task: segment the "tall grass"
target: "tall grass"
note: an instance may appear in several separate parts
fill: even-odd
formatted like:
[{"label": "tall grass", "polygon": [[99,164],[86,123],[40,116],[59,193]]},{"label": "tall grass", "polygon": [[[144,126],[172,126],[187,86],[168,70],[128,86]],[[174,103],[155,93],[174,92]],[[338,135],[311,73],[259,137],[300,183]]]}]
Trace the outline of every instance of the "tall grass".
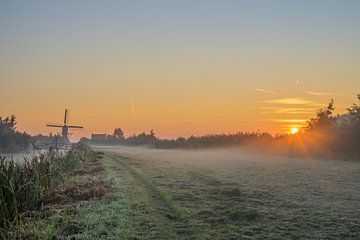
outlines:
[{"label": "tall grass", "polygon": [[16,227],[22,225],[22,214],[27,211],[32,210],[38,210],[41,206],[43,197],[46,191],[50,191],[56,186],[61,183],[67,174],[71,174],[82,161],[96,157],[85,145],[75,145],[70,151],[65,154],[58,154],[53,151],[29,159],[25,159],[25,163],[17,163],[13,161],[9,161],[4,157],[0,157],[0,239],[6,239],[7,230],[12,227]]}]

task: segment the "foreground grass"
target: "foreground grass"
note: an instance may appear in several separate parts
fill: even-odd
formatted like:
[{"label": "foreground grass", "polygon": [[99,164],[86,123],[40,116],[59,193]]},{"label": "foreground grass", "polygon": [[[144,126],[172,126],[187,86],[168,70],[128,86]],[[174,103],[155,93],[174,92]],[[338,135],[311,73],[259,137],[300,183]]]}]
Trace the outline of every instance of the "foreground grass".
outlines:
[{"label": "foreground grass", "polygon": [[134,210],[131,204],[131,201],[127,194],[126,184],[122,183],[126,180],[119,178],[118,173],[112,169],[111,160],[108,156],[103,159],[103,164],[106,168],[105,176],[112,184],[112,190],[103,199],[91,202],[90,204],[79,212],[77,219],[86,226],[83,231],[79,236],[80,239],[97,239],[95,238],[123,239],[130,238],[133,231],[131,222],[131,217],[134,213]]},{"label": "foreground grass", "polygon": [[[264,162],[258,165],[255,160],[244,164],[238,161],[228,164],[217,161],[207,163],[209,155],[202,159],[199,154],[195,165],[193,159],[186,155],[179,156],[179,161],[171,154],[160,154],[152,159],[148,151],[144,157],[130,156],[121,152],[115,153],[107,152],[101,162],[106,170],[96,177],[112,185],[109,191],[102,199],[93,199],[84,203],[78,202],[59,218],[55,215],[40,222],[33,226],[39,239],[64,239],[209,239],[360,239],[360,211],[355,207],[358,200],[356,194],[358,179],[356,174],[359,167],[355,164],[347,165],[320,163],[317,167],[301,161],[291,163],[275,161],[264,168]],[[73,181],[88,182],[95,176],[75,176]],[[308,181],[312,177],[319,181],[315,182]]]},{"label": "foreground grass", "polygon": [[106,175],[112,183],[111,192],[103,199],[90,204],[79,213],[78,217],[78,221],[83,223],[86,227],[78,239],[177,239],[182,238],[201,239],[201,235],[193,221],[188,219],[184,214],[184,209],[172,202],[165,193],[155,186],[151,185],[151,181],[144,176],[140,170],[131,167],[126,163],[129,159],[111,155],[107,155],[103,160],[106,169]]}]

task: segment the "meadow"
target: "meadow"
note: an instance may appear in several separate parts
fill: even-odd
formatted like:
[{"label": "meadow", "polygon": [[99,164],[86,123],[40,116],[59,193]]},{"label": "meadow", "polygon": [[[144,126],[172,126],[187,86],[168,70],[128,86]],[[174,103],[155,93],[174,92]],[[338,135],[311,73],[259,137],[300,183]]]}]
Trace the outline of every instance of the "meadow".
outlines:
[{"label": "meadow", "polygon": [[102,199],[91,203],[79,212],[76,219],[85,226],[76,238],[83,239],[235,239],[360,239],[360,211],[358,207],[360,202],[360,162],[323,159],[307,159],[270,156],[252,152],[243,148],[232,148],[219,150],[164,150],[135,147],[102,147],[105,156],[102,162],[106,170],[105,177],[112,182],[111,191]]}]

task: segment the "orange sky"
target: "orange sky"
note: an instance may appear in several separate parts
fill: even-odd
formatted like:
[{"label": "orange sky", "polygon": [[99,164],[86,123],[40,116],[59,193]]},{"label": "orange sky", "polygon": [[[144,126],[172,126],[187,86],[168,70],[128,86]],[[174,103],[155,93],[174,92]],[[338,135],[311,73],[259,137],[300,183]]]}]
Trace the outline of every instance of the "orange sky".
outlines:
[{"label": "orange sky", "polygon": [[[346,106],[355,101],[355,95],[320,96],[303,92],[300,87],[294,82],[294,93],[269,93],[259,89],[248,89],[238,92],[235,88],[223,90],[221,88],[211,89],[202,88],[197,90],[193,88],[186,90],[178,88],[170,95],[166,91],[153,93],[152,88],[147,92],[135,92],[132,97],[120,96],[123,90],[119,88],[111,88],[107,91],[103,90],[93,90],[82,88],[78,90],[71,88],[65,93],[66,99],[62,99],[62,94],[56,91],[44,98],[39,96],[47,91],[41,90],[31,100],[23,99],[14,101],[14,105],[8,104],[2,107],[5,115],[13,113],[18,117],[19,130],[24,130],[32,134],[56,132],[56,130],[44,126],[48,123],[62,123],[65,107],[70,108],[69,119],[69,124],[84,125],[85,130],[75,130],[71,139],[75,140],[82,136],[88,136],[92,133],[111,133],[115,127],[122,127],[126,135],[154,129],[158,136],[167,137],[185,136],[212,133],[217,133],[241,131],[268,131],[272,133],[286,133],[290,128],[301,126],[305,120],[313,116],[316,109],[325,106],[330,97],[342,100],[337,102],[337,112],[342,112]],[[166,96],[158,96],[162,94]]]},{"label": "orange sky", "polygon": [[122,2],[100,5],[95,2],[74,3],[70,1],[63,4],[46,2],[20,5],[13,3],[0,3],[0,116],[15,114],[18,120],[18,129],[32,134],[54,132],[58,130],[45,127],[46,123],[62,123],[65,108],[70,109],[69,124],[84,125],[84,130],[76,130],[70,139],[75,140],[93,133],[111,133],[115,127],[121,127],[127,135],[153,129],[159,137],[188,136],[192,134],[223,133],[241,131],[268,131],[272,133],[284,133],[293,127],[300,126],[320,108],[326,105],[330,99],[334,97],[336,112],[342,112],[352,103],[356,101],[356,94],[360,92],[360,51],[359,4],[328,4],[326,9],[318,3],[289,4],[286,0],[280,4],[256,4],[252,1],[239,3],[193,2],[183,1],[176,3]]}]

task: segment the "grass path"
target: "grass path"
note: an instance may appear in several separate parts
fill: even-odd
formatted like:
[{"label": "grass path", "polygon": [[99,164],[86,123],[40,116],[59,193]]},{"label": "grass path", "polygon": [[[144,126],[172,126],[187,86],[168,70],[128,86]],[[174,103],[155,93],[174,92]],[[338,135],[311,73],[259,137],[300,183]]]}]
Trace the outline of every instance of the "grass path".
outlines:
[{"label": "grass path", "polygon": [[112,191],[103,199],[99,201],[95,201],[79,213],[78,220],[83,223],[86,227],[80,237],[83,239],[91,239],[95,238],[104,239],[202,239],[199,229],[195,229],[196,224],[187,215],[186,210],[174,203],[165,192],[158,188],[140,169],[131,164],[132,159],[113,154],[107,153],[104,158],[103,163],[106,168],[106,175],[112,183]]}]

